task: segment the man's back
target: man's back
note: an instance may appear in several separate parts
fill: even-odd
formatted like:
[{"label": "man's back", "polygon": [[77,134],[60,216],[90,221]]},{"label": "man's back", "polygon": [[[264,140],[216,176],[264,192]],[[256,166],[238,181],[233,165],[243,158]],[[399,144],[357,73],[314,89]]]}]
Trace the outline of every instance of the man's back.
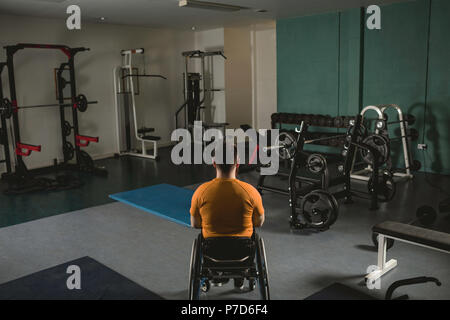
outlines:
[{"label": "man's back", "polygon": [[201,185],[193,195],[190,214],[197,218],[201,218],[202,224],[202,230],[204,238],[229,236],[250,237],[253,231],[253,215],[263,216],[264,212],[261,196],[255,188],[249,184],[236,179],[217,178]]}]

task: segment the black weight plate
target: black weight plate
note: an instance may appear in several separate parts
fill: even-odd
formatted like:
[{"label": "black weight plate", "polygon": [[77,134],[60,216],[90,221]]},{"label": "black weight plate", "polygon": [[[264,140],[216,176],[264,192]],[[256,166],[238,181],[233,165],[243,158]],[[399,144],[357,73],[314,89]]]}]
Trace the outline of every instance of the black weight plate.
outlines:
[{"label": "black weight plate", "polygon": [[340,128],[343,127],[344,123],[344,117],[340,116],[336,116],[338,117],[335,117],[333,121],[334,127]]},{"label": "black weight plate", "polygon": [[71,133],[72,127],[69,122],[65,121],[63,127],[63,132],[64,136],[68,137]]},{"label": "black weight plate", "polygon": [[412,141],[416,141],[419,137],[419,133],[417,129],[413,128],[409,129],[409,131],[407,135],[408,135],[411,140]]},{"label": "black weight plate", "polygon": [[75,151],[73,146],[70,142],[66,141],[63,147],[63,152],[65,161],[69,161],[73,159]]},{"label": "black weight plate", "polygon": [[308,227],[315,229],[326,229],[330,227],[337,219],[338,215],[338,205],[337,201],[334,196],[330,193],[323,190],[316,190],[309,193],[303,197],[302,201],[301,210],[303,218],[305,219]]},{"label": "black weight plate", "polygon": [[86,96],[82,94],[81,94],[77,96],[76,101],[77,105],[77,109],[81,112],[85,112],[86,111],[88,106],[88,102]]},{"label": "black weight plate", "polygon": [[294,156],[296,151],[297,145],[296,140],[293,135],[288,132],[281,132],[276,139],[275,145],[285,146],[282,148],[277,149],[277,151],[281,159],[286,160],[292,159]]},{"label": "black weight plate", "polygon": [[406,114],[404,117],[405,121],[409,124],[407,125],[412,125],[414,124],[416,119],[414,115],[410,114]]},{"label": "black weight plate", "polygon": [[437,213],[436,211],[433,207],[426,205],[419,207],[416,212],[416,217],[418,222],[423,226],[430,226],[435,222],[437,218]]},{"label": "black weight plate", "polygon": [[368,135],[368,130],[366,126],[360,125],[359,130],[357,131],[355,130],[355,126],[350,124],[346,131],[346,138],[347,142],[350,142],[351,140],[353,135],[357,135],[356,139],[355,140],[356,143],[361,143]]},{"label": "black weight plate", "polygon": [[[384,174],[379,177],[378,190],[377,194],[378,196],[378,201],[381,202],[386,202],[390,201],[394,198],[396,191],[396,184],[391,175],[387,174]],[[368,182],[368,188],[369,194],[372,194],[374,188],[373,184],[373,180],[371,176]]]},{"label": "black weight plate", "polygon": [[[380,153],[380,156],[378,165],[380,166],[387,162],[389,158],[390,154],[390,149],[388,140],[382,135],[372,134],[363,139],[362,143],[375,149]],[[360,148],[360,152],[362,157],[365,162],[369,164],[373,164],[374,159],[372,153],[365,149]]]},{"label": "black weight plate", "polygon": [[307,161],[307,165],[308,169],[311,173],[317,174],[321,173],[326,170],[327,164],[326,160],[322,155],[318,154],[312,154],[308,157]]},{"label": "black weight plate", "polygon": [[410,165],[410,169],[413,171],[419,171],[421,168],[421,162],[417,160],[413,160],[413,161]]},{"label": "black weight plate", "polygon": [[13,113],[13,110],[11,102],[6,98],[4,98],[2,102],[1,111],[2,116],[6,119],[12,118],[11,117]]}]

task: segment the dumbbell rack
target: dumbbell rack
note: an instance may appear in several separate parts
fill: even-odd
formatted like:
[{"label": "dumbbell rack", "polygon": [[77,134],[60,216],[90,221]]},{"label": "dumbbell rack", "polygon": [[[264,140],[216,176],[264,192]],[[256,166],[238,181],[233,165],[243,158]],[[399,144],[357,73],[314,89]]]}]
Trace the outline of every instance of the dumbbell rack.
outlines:
[{"label": "dumbbell rack", "polygon": [[[71,101],[70,105],[72,110],[74,134],[76,160],[76,164],[68,164],[66,156],[62,165],[67,168],[72,168],[81,171],[87,171],[91,173],[102,175],[108,174],[105,169],[94,167],[92,158],[87,153],[80,150],[80,147],[86,146],[91,142],[98,142],[98,137],[81,136],[78,131],[78,111],[84,111],[78,108],[75,79],[75,73],[74,58],[77,53],[89,50],[90,49],[82,47],[78,48],[71,48],[64,45],[34,44],[26,43],[20,43],[16,45],[5,46],[7,60],[6,65],[8,69],[8,76],[12,109],[12,138],[15,148],[15,158],[10,157],[14,162],[14,172],[8,173],[8,178],[32,178],[22,158],[30,156],[32,152],[41,152],[41,145],[36,145],[26,144],[21,142],[18,111],[20,108],[17,103],[17,97],[15,81],[14,64],[14,55],[19,51],[25,49],[49,49],[61,51],[67,57],[67,61],[61,65],[58,75],[58,84],[61,121],[61,128],[63,128],[66,122],[65,120],[64,107],[60,104],[64,103],[62,79],[60,71],[67,67],[70,72],[70,82],[65,82],[70,84]],[[67,141],[63,133],[63,151]],[[56,165],[48,168],[54,168],[59,166]],[[42,105],[42,107],[49,106],[53,105]],[[43,168],[38,171],[42,171],[47,168]],[[40,105],[31,107],[41,107]]]},{"label": "dumbbell rack", "polygon": [[[383,121],[385,120],[384,113],[387,109],[391,108],[395,109],[398,115],[398,121],[400,128],[401,138],[403,150],[403,155],[405,167],[403,172],[394,172],[393,176],[397,178],[397,181],[412,179],[413,177],[411,166],[412,160],[411,162],[412,157],[413,159],[410,147],[410,142],[407,136],[408,128],[408,123],[405,118],[401,109],[398,105],[394,104],[389,104],[385,105],[371,106],[366,106],[360,113],[363,119],[368,111],[376,111],[379,120]],[[371,165],[369,165],[365,168],[354,172],[354,168],[355,158],[354,160],[351,173],[351,179],[367,181],[370,179],[370,175],[373,169]],[[375,134],[379,134],[380,130],[375,126]]]}]

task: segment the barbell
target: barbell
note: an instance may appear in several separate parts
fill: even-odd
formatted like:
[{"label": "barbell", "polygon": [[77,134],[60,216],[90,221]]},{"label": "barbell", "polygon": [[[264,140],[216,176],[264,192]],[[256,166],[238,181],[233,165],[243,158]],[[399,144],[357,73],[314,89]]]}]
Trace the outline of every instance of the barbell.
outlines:
[{"label": "barbell", "polygon": [[[270,150],[276,150],[282,160],[288,160],[292,159],[295,155],[297,148],[297,142],[294,136],[288,132],[283,132],[278,135],[275,141],[275,145],[273,146],[263,148],[263,151],[266,152]],[[345,140],[346,134],[340,134],[338,135],[328,136],[311,139],[303,141],[306,144],[310,144],[325,141],[331,141],[331,146],[339,146],[339,139]]]},{"label": "barbell", "polygon": [[0,108],[0,114],[6,119],[10,119],[15,110],[24,109],[34,108],[55,107],[72,107],[79,110],[81,112],[85,112],[87,109],[89,104],[97,104],[99,101],[88,101],[85,95],[81,94],[74,99],[76,100],[72,103],[64,103],[44,104],[36,105],[18,106],[14,106],[12,102],[9,99],[5,98],[2,100]]}]

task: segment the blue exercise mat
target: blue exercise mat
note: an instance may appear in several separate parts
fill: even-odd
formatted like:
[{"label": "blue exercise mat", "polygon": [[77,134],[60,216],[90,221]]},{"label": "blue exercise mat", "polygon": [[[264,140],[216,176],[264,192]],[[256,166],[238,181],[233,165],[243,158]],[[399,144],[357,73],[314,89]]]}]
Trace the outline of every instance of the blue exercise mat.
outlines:
[{"label": "blue exercise mat", "polygon": [[190,227],[190,216],[189,211],[194,190],[191,190],[167,184],[160,184],[134,190],[108,196],[113,199],[130,205],[171,221]]}]

